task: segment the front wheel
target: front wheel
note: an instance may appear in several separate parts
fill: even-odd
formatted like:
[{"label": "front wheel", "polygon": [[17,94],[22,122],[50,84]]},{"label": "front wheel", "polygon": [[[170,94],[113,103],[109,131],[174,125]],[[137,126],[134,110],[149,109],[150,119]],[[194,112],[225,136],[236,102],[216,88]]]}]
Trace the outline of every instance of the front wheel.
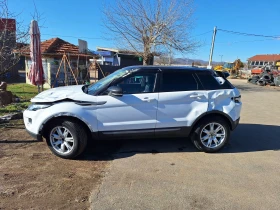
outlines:
[{"label": "front wheel", "polygon": [[46,140],[49,147],[53,154],[54,154],[62,158],[68,159],[72,159],[74,158],[83,152],[86,146],[87,142],[87,135],[85,130],[82,126],[77,123],[73,121],[67,120],[57,120],[53,122],[51,126],[49,126],[46,135]]},{"label": "front wheel", "polygon": [[223,119],[219,117],[213,117],[203,120],[197,124],[195,128],[191,138],[196,148],[202,151],[207,152],[216,152],[223,148],[228,142],[230,137],[230,129],[228,123]]}]

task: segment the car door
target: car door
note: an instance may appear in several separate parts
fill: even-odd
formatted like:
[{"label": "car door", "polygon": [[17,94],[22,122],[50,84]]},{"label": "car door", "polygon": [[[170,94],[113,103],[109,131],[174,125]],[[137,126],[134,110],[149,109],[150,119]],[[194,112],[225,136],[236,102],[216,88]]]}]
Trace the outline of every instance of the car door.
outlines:
[{"label": "car door", "polygon": [[207,95],[203,89],[197,78],[194,74],[192,70],[168,71],[162,71],[161,84],[159,95],[158,109],[157,118],[156,131],[159,132],[163,130],[167,131],[171,131],[180,135],[187,131],[197,117],[198,116],[206,112],[208,107],[208,100]]},{"label": "car door", "polygon": [[123,92],[122,96],[99,95],[96,99],[100,102],[106,102],[106,103],[98,107],[97,112],[98,126],[98,130],[102,136],[106,137],[128,136],[128,137],[145,135],[149,135],[153,136],[156,122],[156,117],[158,102],[158,93],[155,92],[157,72],[149,72],[148,73],[144,72],[140,72],[126,77],[114,85],[122,88]]}]

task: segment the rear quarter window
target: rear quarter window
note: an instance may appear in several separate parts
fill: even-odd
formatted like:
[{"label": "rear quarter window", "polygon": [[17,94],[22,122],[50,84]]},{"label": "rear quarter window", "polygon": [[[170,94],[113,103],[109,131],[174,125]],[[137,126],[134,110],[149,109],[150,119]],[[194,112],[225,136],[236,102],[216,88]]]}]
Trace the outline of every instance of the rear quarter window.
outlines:
[{"label": "rear quarter window", "polygon": [[206,90],[210,90],[225,89],[233,89],[234,87],[226,78],[225,81],[223,84],[221,84],[214,78],[219,76],[214,72],[208,71],[210,72],[201,72],[197,73],[197,75],[203,86]]}]

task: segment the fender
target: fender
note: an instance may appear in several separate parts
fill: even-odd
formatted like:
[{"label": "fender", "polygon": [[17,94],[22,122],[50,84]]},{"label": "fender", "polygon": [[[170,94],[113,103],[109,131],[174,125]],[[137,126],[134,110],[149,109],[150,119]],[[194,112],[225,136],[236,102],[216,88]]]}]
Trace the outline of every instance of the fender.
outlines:
[{"label": "fender", "polygon": [[49,121],[57,117],[60,117],[65,116],[70,117],[68,116],[76,118],[80,120],[86,124],[90,131],[90,132],[94,132],[94,131],[90,123],[88,123],[85,119],[74,114],[69,112],[62,112],[57,114],[56,114],[49,117],[44,120],[39,129],[39,133],[41,133],[41,131],[42,131],[45,124]]},{"label": "fender", "polygon": [[230,116],[221,111],[215,110],[210,111],[206,112],[201,115],[193,122],[191,126],[191,131],[193,128],[199,120],[200,120],[204,117],[208,115],[217,114],[217,115],[221,115],[227,119],[230,124],[231,131],[232,130],[236,127],[236,123],[232,120]]}]

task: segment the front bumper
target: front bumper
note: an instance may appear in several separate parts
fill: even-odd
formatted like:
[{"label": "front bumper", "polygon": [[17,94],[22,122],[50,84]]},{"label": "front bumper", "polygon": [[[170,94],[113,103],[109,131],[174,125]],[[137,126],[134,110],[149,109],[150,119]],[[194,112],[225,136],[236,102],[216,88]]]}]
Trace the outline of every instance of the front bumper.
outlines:
[{"label": "front bumper", "polygon": [[234,130],[239,124],[240,118],[238,118],[238,119],[232,122],[232,130]]},{"label": "front bumper", "polygon": [[43,135],[37,134],[35,134],[30,131],[27,129],[26,130],[27,132],[30,136],[39,141],[43,141],[42,136]]}]

